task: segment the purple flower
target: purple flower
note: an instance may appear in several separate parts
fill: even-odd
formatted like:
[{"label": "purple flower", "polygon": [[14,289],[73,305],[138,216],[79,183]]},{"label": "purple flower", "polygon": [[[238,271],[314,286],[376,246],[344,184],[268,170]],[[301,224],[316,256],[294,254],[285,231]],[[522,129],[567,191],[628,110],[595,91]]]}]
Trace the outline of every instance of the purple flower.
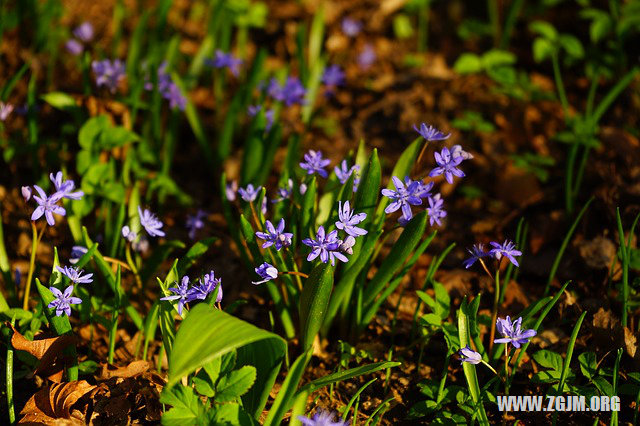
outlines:
[{"label": "purple flower", "polygon": [[462,149],[461,145],[454,145],[451,149],[451,153],[452,157],[456,157],[459,156],[463,158],[463,160],[467,160],[475,158],[473,156],[473,155],[467,152]]},{"label": "purple flower", "polygon": [[338,420],[334,422],[334,416],[332,413],[318,410],[312,418],[302,416],[298,416],[298,420],[306,426],[348,426],[349,423],[338,419]]},{"label": "purple flower", "polygon": [[440,153],[435,152],[435,159],[438,166],[431,171],[428,176],[432,177],[444,174],[445,177],[448,183],[453,183],[453,176],[461,177],[465,176],[464,172],[457,168],[457,167],[463,160],[462,156],[452,156],[448,148],[444,147]]},{"label": "purple flower", "polygon": [[430,196],[430,192],[433,186],[433,181],[426,184],[421,180],[413,180],[406,176],[404,180],[405,186],[415,197],[421,198],[426,198]]},{"label": "purple flower", "polygon": [[353,246],[355,245],[356,241],[354,237],[350,235],[343,241],[340,241],[340,243],[338,249],[342,252],[346,254],[351,255],[353,254]]},{"label": "purple flower", "polygon": [[366,44],[363,50],[358,56],[357,60],[358,64],[363,71],[367,69],[377,60],[377,56],[373,47],[371,44]]},{"label": "purple flower", "polygon": [[216,50],[215,55],[213,59],[209,59],[205,61],[206,64],[214,68],[228,68],[234,76],[238,76],[239,72],[239,67],[243,62],[243,60],[235,57],[230,53],[226,53],[220,50]]},{"label": "purple flower", "polygon": [[82,256],[88,252],[88,248],[81,246],[73,246],[71,250],[71,252],[69,261],[72,265],[78,262]]},{"label": "purple flower", "polygon": [[459,350],[460,362],[467,362],[474,365],[479,364],[482,360],[482,356],[477,352],[473,350],[468,345]]},{"label": "purple flower", "polygon": [[338,231],[334,230],[327,234],[325,234],[324,226],[319,226],[317,232],[315,240],[308,238],[302,240],[302,243],[312,248],[311,253],[307,256],[307,261],[311,261],[320,256],[320,260],[324,263],[331,262],[332,265],[335,265],[335,258],[343,262],[347,262],[348,258],[338,251],[342,241],[338,239]]},{"label": "purple flower", "polygon": [[182,314],[183,307],[188,301],[187,299],[189,295],[188,285],[189,285],[189,276],[184,276],[181,281],[181,284],[176,287],[169,288],[168,290],[175,294],[174,295],[166,296],[159,299],[169,301],[178,300],[178,314]]},{"label": "purple flower", "polygon": [[481,258],[489,256],[489,253],[484,251],[484,246],[481,242],[477,244],[473,245],[471,249],[466,249],[471,255],[471,257],[462,262],[464,266],[468,270],[475,262]]},{"label": "purple flower", "polygon": [[[131,247],[132,247],[134,251],[141,253],[145,253],[148,251],[149,247],[149,242],[146,236],[142,235],[141,235],[139,239],[131,243]],[[133,233],[134,237],[135,239],[135,233]]]},{"label": "purple flower", "polygon": [[348,17],[346,17],[341,21],[341,26],[343,33],[349,37],[354,37],[358,35],[361,30],[362,26],[361,22]]},{"label": "purple flower", "polygon": [[73,180],[63,180],[63,176],[61,171],[58,171],[55,176],[51,172],[49,176],[56,189],[56,193],[60,194],[62,198],[65,198],[73,200],[80,200],[85,193],[82,191],[72,192],[75,188],[75,184]]},{"label": "purple flower", "polygon": [[82,276],[83,270],[79,270],[74,267],[68,267],[66,266],[62,268],[59,266],[57,266],[57,270],[70,279],[71,282],[75,284],[90,284],[93,280],[92,278],[93,274],[91,273]]},{"label": "purple flower", "polygon": [[247,110],[247,112],[250,117],[254,117],[261,111],[262,107],[262,105],[250,105]]},{"label": "purple flower", "polygon": [[448,139],[451,135],[451,133],[445,135],[445,134],[434,127],[425,123],[422,123],[419,128],[415,125],[413,126],[414,130],[420,134],[426,141],[439,141]]},{"label": "purple flower", "polygon": [[416,182],[414,182],[407,188],[398,177],[394,176],[392,178],[396,191],[384,188],[381,192],[383,195],[391,199],[392,203],[387,206],[385,210],[387,214],[394,212],[401,208],[403,216],[406,221],[410,220],[412,217],[411,205],[421,205],[422,201],[421,198],[415,195],[416,186]]},{"label": "purple flower", "polygon": [[367,218],[366,213],[361,213],[355,214],[351,210],[349,201],[346,201],[343,206],[340,200],[338,213],[339,215],[339,221],[335,222],[335,226],[349,235],[355,237],[366,235],[368,231],[355,226]]},{"label": "purple flower", "polygon": [[262,248],[266,248],[275,245],[276,250],[280,250],[281,248],[291,246],[293,234],[291,233],[284,232],[285,222],[283,217],[279,223],[277,228],[274,228],[273,224],[268,220],[266,221],[265,226],[268,233],[262,232],[256,232],[255,235],[259,238],[265,240],[265,242],[262,246]]},{"label": "purple flower", "polygon": [[188,215],[186,223],[186,227],[190,229],[188,235],[190,239],[195,239],[196,233],[198,229],[204,228],[204,222],[203,220],[206,216],[206,212],[202,210],[198,210],[195,215]]},{"label": "purple flower", "polygon": [[255,272],[263,279],[260,281],[252,282],[252,284],[257,285],[270,281],[278,277],[278,272],[277,268],[270,264],[265,262],[255,269]]},{"label": "purple flower", "polygon": [[230,181],[232,182],[227,183],[225,189],[225,193],[227,200],[231,201],[235,201],[236,197],[236,194],[238,190],[238,183],[236,180]]},{"label": "purple flower", "polygon": [[32,191],[30,187],[28,186],[22,186],[21,189],[21,193],[26,203],[27,202],[30,200],[30,199],[32,195]]},{"label": "purple flower", "polygon": [[57,192],[49,197],[46,194],[38,185],[34,185],[34,187],[39,194],[33,196],[34,200],[39,204],[32,214],[31,219],[33,222],[44,215],[48,224],[51,226],[55,226],[55,220],[52,213],[63,216],[66,216],[66,210],[61,206],[57,205],[57,202],[62,198],[63,194]]},{"label": "purple flower", "polygon": [[312,174],[317,173],[324,178],[328,177],[327,171],[323,168],[330,164],[330,159],[324,159],[320,151],[309,150],[304,156],[304,162],[299,163],[301,168],[307,170],[307,174]]},{"label": "purple flower", "polygon": [[209,274],[205,274],[199,285],[195,286],[195,285],[188,290],[186,302],[191,302],[195,300],[205,300],[207,296],[215,290],[221,283],[221,278],[215,278],[215,274],[213,270]]},{"label": "purple flower", "polygon": [[9,103],[5,103],[0,101],[0,121],[5,121],[14,109],[13,105]]},{"label": "purple flower", "polygon": [[96,76],[96,84],[98,87],[105,86],[114,94],[118,85],[125,75],[125,65],[121,60],[117,59],[113,61],[106,59],[105,60],[92,62],[92,69]]},{"label": "purple flower", "polygon": [[306,90],[300,81],[298,77],[288,77],[284,85],[280,86],[278,82],[275,78],[271,80],[267,90],[268,90],[268,94],[276,100],[284,102],[288,106],[295,104],[304,104],[304,98],[306,94]]},{"label": "purple flower", "polygon": [[132,231],[128,225],[126,225],[122,227],[121,232],[122,236],[130,242],[132,242],[136,239],[137,235],[136,232]]},{"label": "purple flower", "polygon": [[345,74],[339,66],[335,64],[325,68],[324,72],[322,76],[322,82],[326,85],[332,87],[338,86],[344,84],[345,78]]},{"label": "purple flower", "polygon": [[60,316],[64,313],[68,316],[72,315],[70,305],[73,304],[81,304],[82,300],[77,297],[73,297],[72,294],[74,287],[73,285],[70,285],[62,292],[58,289],[54,287],[49,287],[50,290],[56,298],[47,305],[48,308],[56,308],[56,316]]},{"label": "purple flower", "polygon": [[435,195],[428,197],[429,206],[426,210],[429,217],[430,227],[435,223],[439,226],[441,226],[441,219],[447,216],[447,212],[444,210],[443,201],[439,193]]},{"label": "purple flower", "polygon": [[293,183],[292,179],[288,179],[287,182],[287,186],[283,187],[279,187],[276,192],[277,192],[278,198],[272,200],[273,203],[277,203],[290,198],[291,195],[293,190]]},{"label": "purple flower", "polygon": [[503,244],[500,244],[496,242],[490,242],[490,244],[493,248],[489,251],[489,255],[496,258],[498,261],[503,256],[507,257],[510,262],[514,265],[518,267],[519,265],[514,256],[521,256],[522,252],[516,249],[515,244],[509,240],[505,240]]},{"label": "purple flower", "polygon": [[346,160],[343,160],[340,165],[340,167],[336,166],[334,167],[334,171],[337,177],[341,184],[345,184],[353,172],[354,176],[353,187],[353,192],[356,192],[360,181],[359,173],[360,171],[360,166],[356,164],[350,168],[349,168]]},{"label": "purple flower", "polygon": [[76,56],[80,55],[83,52],[84,48],[83,44],[75,39],[70,39],[65,43],[65,47],[68,52],[73,55]]},{"label": "purple flower", "polygon": [[531,338],[537,334],[536,330],[530,329],[523,331],[521,329],[522,317],[520,317],[515,321],[513,323],[508,315],[506,319],[498,318],[496,322],[496,330],[505,337],[503,338],[495,339],[493,343],[511,343],[516,348],[520,348],[521,345],[528,343]]},{"label": "purple flower", "polygon": [[143,212],[139,205],[138,210],[141,224],[146,231],[150,236],[155,237],[159,236],[161,237],[165,236],[165,232],[159,229],[162,228],[163,224],[150,210],[146,209]]},{"label": "purple flower", "polygon": [[94,33],[94,29],[91,23],[87,22],[83,22],[83,23],[73,30],[73,34],[76,38],[85,43],[89,42],[93,39]]},{"label": "purple flower", "polygon": [[248,184],[246,188],[239,188],[238,192],[243,200],[247,202],[254,202],[257,197],[262,189],[262,186],[255,187],[251,184]]},{"label": "purple flower", "polygon": [[163,91],[162,96],[169,101],[169,107],[172,109],[177,108],[182,111],[185,109],[187,100],[178,86],[172,81],[168,86],[166,90]]},{"label": "purple flower", "polygon": [[308,188],[308,187],[305,183],[301,183],[299,187],[299,191],[301,195],[304,195],[306,192]]}]

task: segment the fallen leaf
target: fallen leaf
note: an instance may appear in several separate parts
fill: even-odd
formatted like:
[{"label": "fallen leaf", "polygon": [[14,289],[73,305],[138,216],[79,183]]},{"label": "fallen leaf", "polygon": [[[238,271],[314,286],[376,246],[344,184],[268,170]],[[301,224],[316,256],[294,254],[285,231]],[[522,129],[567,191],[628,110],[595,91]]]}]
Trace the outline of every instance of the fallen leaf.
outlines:
[{"label": "fallen leaf", "polygon": [[107,380],[114,377],[127,378],[136,376],[148,370],[153,366],[150,362],[143,360],[137,360],[139,361],[134,361],[124,367],[118,367],[108,364],[102,364],[102,368],[97,380]]},{"label": "fallen leaf", "polygon": [[20,414],[24,416],[19,423],[26,424],[24,423],[51,425],[81,425],[85,423],[82,419],[71,416],[71,409],[76,402],[97,387],[83,380],[64,383],[55,383],[40,390],[28,400]]},{"label": "fallen leaf", "polygon": [[61,382],[65,362],[63,352],[66,347],[75,343],[75,337],[71,335],[63,335],[51,338],[47,338],[37,335],[33,341],[27,339],[11,325],[13,332],[11,340],[12,345],[15,349],[27,352],[39,360],[38,366],[33,373],[43,375],[55,382]]}]

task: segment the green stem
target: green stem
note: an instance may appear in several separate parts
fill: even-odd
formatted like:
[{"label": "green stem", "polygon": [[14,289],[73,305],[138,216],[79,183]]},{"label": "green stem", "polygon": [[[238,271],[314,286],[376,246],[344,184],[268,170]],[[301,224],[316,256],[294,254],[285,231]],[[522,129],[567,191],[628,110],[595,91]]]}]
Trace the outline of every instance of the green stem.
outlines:
[{"label": "green stem", "polygon": [[494,46],[498,46],[500,39],[500,28],[499,15],[498,0],[488,0],[487,5],[489,17],[490,24],[492,29],[494,42]]},{"label": "green stem", "polygon": [[[9,341],[7,346],[6,367],[6,387],[7,403],[9,419],[9,424],[14,424],[16,419],[15,415],[15,411],[13,395],[13,358],[14,352],[13,347],[10,341],[12,337],[9,337]],[[15,316],[13,316],[11,322],[12,327],[15,326]]]},{"label": "green stem", "polygon": [[112,312],[112,321],[111,328],[109,334],[109,342],[108,363],[113,364],[115,348],[115,344],[117,331],[118,321],[118,311],[117,309]]},{"label": "green stem", "polygon": [[557,51],[551,55],[554,74],[554,77],[559,97],[562,105],[565,123],[569,117],[569,105],[565,90],[559,63]]},{"label": "green stem", "polygon": [[505,395],[508,396],[509,394],[509,359],[508,346],[509,345],[505,344]]},{"label": "green stem", "polygon": [[29,268],[25,290],[24,298],[23,303],[23,308],[25,311],[28,310],[29,304],[29,299],[31,286],[31,282],[33,277],[35,266],[35,261],[37,250],[37,248],[46,228],[46,223],[40,232],[38,233],[35,222],[33,221],[31,222],[32,230],[32,248],[31,252]]},{"label": "green stem", "polygon": [[142,282],[136,266],[131,254],[130,248],[130,244],[127,244],[126,247],[125,255],[127,260],[127,263],[129,267],[134,274],[134,275],[138,288],[142,289]]},{"label": "green stem", "polygon": [[490,337],[489,346],[489,350],[493,349],[493,344],[495,336],[496,323],[497,319],[497,314],[500,297],[500,277],[499,279],[500,271],[500,266],[501,260],[500,260],[497,267],[495,276],[495,280],[494,301],[492,312],[492,319]]}]

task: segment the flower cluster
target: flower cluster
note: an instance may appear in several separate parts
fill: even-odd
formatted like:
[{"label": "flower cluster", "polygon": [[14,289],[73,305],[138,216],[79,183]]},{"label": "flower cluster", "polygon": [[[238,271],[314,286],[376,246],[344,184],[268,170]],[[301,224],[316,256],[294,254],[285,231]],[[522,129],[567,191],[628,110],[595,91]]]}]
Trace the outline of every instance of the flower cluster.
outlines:
[{"label": "flower cluster", "polygon": [[287,78],[283,86],[274,78],[271,79],[267,88],[267,93],[275,100],[283,102],[287,106],[298,104],[303,105],[305,102],[306,91],[299,78],[291,76]]},{"label": "flower cluster", "polygon": [[328,178],[328,173],[324,168],[330,164],[330,160],[323,158],[323,154],[319,151],[309,150],[304,156],[304,161],[299,164],[302,169],[306,170],[309,175],[316,173],[324,178]]},{"label": "flower cluster", "polygon": [[195,239],[196,234],[197,230],[204,228],[204,219],[207,213],[202,210],[198,210],[195,215],[190,215],[187,217],[186,226],[189,230],[188,236],[191,240]]},{"label": "flower cluster", "polygon": [[238,76],[240,71],[239,67],[243,62],[243,60],[235,57],[230,53],[226,53],[221,50],[215,50],[214,58],[205,60],[205,64],[217,69],[224,68],[228,68],[234,76]]},{"label": "flower cluster", "polygon": [[266,220],[265,227],[268,232],[256,232],[255,236],[265,241],[261,248],[266,248],[273,245],[279,252],[284,247],[291,246],[293,234],[292,233],[284,232],[285,224],[284,218],[282,218],[279,223],[276,229],[269,220]]},{"label": "flower cluster", "polygon": [[[397,177],[393,175],[392,180],[396,189],[395,191],[387,188],[381,190],[382,195],[390,198],[391,202],[385,209],[385,213],[389,214],[401,209],[402,215],[399,221],[404,227],[413,216],[411,206],[423,205],[421,199],[431,197],[430,192],[433,186],[432,182],[425,184],[419,180],[414,181],[407,176],[405,178],[404,183]],[[441,206],[433,205],[437,208],[434,211],[434,216],[443,217]],[[430,205],[434,204],[430,201]]]},{"label": "flower cluster", "polygon": [[[168,66],[166,60],[157,68],[157,82],[158,90],[164,99],[168,100],[170,108],[177,108],[181,110],[184,110],[186,106],[186,98],[180,89],[173,80],[167,69]],[[145,90],[149,91],[153,90],[153,84],[150,80],[149,76],[147,74],[145,85]]]},{"label": "flower cluster", "polygon": [[484,245],[480,243],[473,246],[467,251],[472,255],[462,263],[466,269],[470,268],[476,261],[486,257],[492,257],[500,261],[504,256],[515,266],[520,266],[515,257],[523,255],[521,251],[517,250],[515,244],[509,240],[505,240],[502,244],[495,242],[490,242],[491,248],[488,252],[484,250]]},{"label": "flower cluster", "polygon": [[510,343],[516,348],[520,348],[520,346],[530,342],[528,341],[538,333],[533,329],[524,330],[524,332],[521,327],[522,323],[522,317],[520,317],[515,321],[512,322],[511,318],[507,315],[506,319],[498,318],[496,324],[496,330],[505,337],[494,340],[494,343],[504,343],[508,344]]},{"label": "flower cluster", "polygon": [[74,191],[75,185],[74,180],[63,180],[62,172],[58,172],[56,175],[50,174],[50,179],[54,185],[56,191],[52,195],[48,196],[40,186],[36,185],[33,186],[38,195],[32,195],[31,187],[25,186],[21,188],[21,192],[26,202],[32,198],[37,202],[38,206],[33,212],[30,220],[35,221],[44,216],[47,222],[50,226],[54,226],[55,222],[54,213],[61,216],[66,216],[66,209],[57,203],[63,199],[80,200],[84,194],[82,191]]},{"label": "flower cluster", "polygon": [[90,22],[84,22],[72,31],[74,38],[69,39],[65,44],[65,48],[66,48],[68,52],[75,56],[80,55],[84,50],[85,45],[93,40],[94,34],[94,29]]},{"label": "flower cluster", "polygon": [[120,82],[125,76],[125,64],[119,58],[112,61],[105,59],[101,61],[92,61],[92,69],[95,75],[96,80],[96,84],[98,87],[105,86],[111,93],[115,93]]},{"label": "flower cluster", "polygon": [[177,310],[181,316],[184,304],[199,300],[205,300],[208,295],[216,291],[216,303],[221,303],[223,296],[221,278],[215,278],[215,274],[212,270],[209,274],[205,274],[201,279],[198,279],[198,283],[189,287],[190,279],[188,276],[184,276],[181,281],[176,287],[172,287],[167,290],[174,294],[163,297],[159,300],[173,301],[177,301],[178,305]]}]

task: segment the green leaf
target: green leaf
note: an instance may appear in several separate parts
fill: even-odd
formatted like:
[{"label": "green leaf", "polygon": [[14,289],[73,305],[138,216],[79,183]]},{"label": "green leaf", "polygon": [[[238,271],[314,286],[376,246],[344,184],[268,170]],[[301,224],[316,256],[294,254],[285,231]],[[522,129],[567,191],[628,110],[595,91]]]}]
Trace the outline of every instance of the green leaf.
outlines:
[{"label": "green leaf", "polygon": [[368,284],[365,290],[363,301],[364,306],[372,303],[381,292],[386,284],[390,281],[396,271],[398,271],[414,249],[420,240],[424,232],[427,215],[424,211],[417,215],[409,222],[374,276]]},{"label": "green leaf", "polygon": [[383,361],[353,368],[337,372],[311,381],[301,388],[299,392],[309,391],[310,392],[314,392],[322,387],[356,377],[399,366],[402,363],[393,361]]},{"label": "green leaf", "polygon": [[558,35],[557,31],[553,25],[545,21],[535,21],[529,24],[529,30],[533,32],[541,35],[549,41],[553,41],[557,39]]},{"label": "green leaf", "polygon": [[593,379],[597,373],[597,365],[596,354],[593,352],[582,352],[578,357],[580,368],[584,376],[589,379]]},{"label": "green leaf", "polygon": [[265,426],[280,425],[281,420],[284,415],[291,407],[294,401],[294,397],[299,383],[310,360],[312,355],[312,349],[310,348],[298,357],[291,366],[279,391],[275,399],[263,424]]},{"label": "green leaf", "polygon": [[515,55],[508,51],[496,49],[493,49],[483,54],[481,61],[482,61],[482,67],[487,70],[492,68],[508,66],[515,64],[517,59]]},{"label": "green leaf", "polygon": [[563,359],[559,354],[549,350],[544,349],[538,351],[533,355],[533,359],[544,368],[549,368],[557,371],[561,371],[563,366]]},{"label": "green leaf", "polygon": [[216,394],[215,398],[216,402],[228,402],[233,401],[248,392],[248,391],[253,385],[256,379],[256,368],[250,365],[246,365],[237,370],[234,370],[221,378],[216,388]]},{"label": "green leaf", "polygon": [[567,54],[575,59],[579,59],[583,58],[585,53],[582,44],[578,38],[572,35],[568,34],[562,34],[559,39],[560,44]]},{"label": "green leaf", "polygon": [[205,254],[211,246],[217,239],[216,237],[210,237],[199,241],[194,244],[187,252],[178,262],[177,267],[178,273],[181,277],[197,260],[199,258]]},{"label": "green leaf", "polygon": [[[353,211],[362,212],[368,214],[361,226],[369,229],[370,234],[372,231],[367,225],[374,222],[374,215],[375,205],[380,191],[381,179],[381,168],[378,156],[377,149],[374,149],[369,158],[369,160],[362,173],[362,177],[356,193],[355,200],[353,204]],[[353,263],[357,255],[354,248],[354,256],[349,260]]]},{"label": "green leaf", "polygon": [[302,349],[305,350],[311,347],[315,338],[321,327],[327,311],[330,298],[333,287],[333,268],[330,264],[319,263],[311,272],[304,285],[300,299],[300,322],[301,344]]},{"label": "green leaf", "polygon": [[472,74],[481,72],[483,70],[482,61],[478,55],[471,53],[466,52],[460,55],[454,64],[453,69],[460,74]]},{"label": "green leaf", "polygon": [[202,303],[189,310],[189,315],[182,323],[176,335],[173,345],[173,349],[169,358],[169,378],[167,386],[171,387],[178,383],[181,379],[210,361],[232,350],[264,340],[268,340],[278,358],[282,360],[286,352],[286,342],[277,335],[258,328],[210,306]]},{"label": "green leaf", "polygon": [[207,409],[194,392],[192,388],[181,385],[173,388],[165,387],[160,396],[160,402],[174,407],[162,414],[162,424],[166,426],[180,426],[189,424],[191,425],[205,422],[199,422],[196,420],[205,418]]},{"label": "green leaf", "polygon": [[62,110],[69,110],[78,109],[77,103],[74,98],[65,93],[61,92],[51,92],[41,96],[41,99],[47,103],[55,108]]},{"label": "green leaf", "polygon": [[533,45],[533,57],[536,62],[541,62],[545,60],[550,57],[555,52],[555,48],[553,44],[547,39],[543,38],[535,38]]}]

